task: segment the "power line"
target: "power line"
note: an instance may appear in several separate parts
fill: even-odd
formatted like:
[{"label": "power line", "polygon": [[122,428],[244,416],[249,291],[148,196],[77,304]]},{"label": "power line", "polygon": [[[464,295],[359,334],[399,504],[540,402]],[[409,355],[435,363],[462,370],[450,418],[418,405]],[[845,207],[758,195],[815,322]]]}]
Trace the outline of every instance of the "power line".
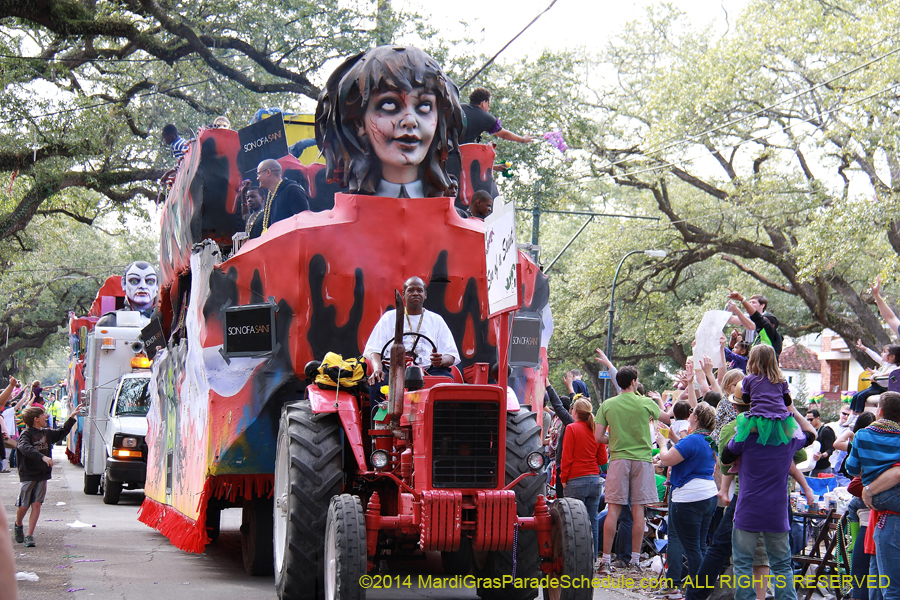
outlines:
[{"label": "power line", "polygon": [[556,4],[557,0],[552,0],[549,6],[541,12],[518,33],[511,39],[494,55],[480,68],[464,82],[458,88],[462,90],[495,61],[498,56],[536,22],[541,16],[547,12]]}]

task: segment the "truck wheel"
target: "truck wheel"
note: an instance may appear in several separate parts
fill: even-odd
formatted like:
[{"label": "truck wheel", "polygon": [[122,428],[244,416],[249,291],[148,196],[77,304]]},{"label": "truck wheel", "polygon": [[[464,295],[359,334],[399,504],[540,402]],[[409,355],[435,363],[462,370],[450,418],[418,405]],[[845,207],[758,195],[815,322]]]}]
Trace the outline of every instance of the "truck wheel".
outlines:
[{"label": "truck wheel", "polygon": [[341,427],[338,415],[332,413],[314,415],[308,402],[285,404],[282,410],[277,443],[274,485],[274,549],[276,590],[279,600],[317,600],[324,595],[325,562],[324,555],[326,521],[332,497],[340,494],[343,490],[342,451]]},{"label": "truck wheel", "polygon": [[470,538],[464,537],[460,540],[460,547],[458,551],[441,551],[441,561],[446,575],[452,576],[461,575],[467,575],[471,569],[473,564],[473,555]]},{"label": "truck wheel", "polygon": [[242,523],[241,528],[242,556],[245,570],[249,575],[256,576],[271,575],[273,571],[272,548],[272,499],[255,497],[244,501],[242,509]]},{"label": "truck wheel", "polygon": [[109,505],[116,505],[119,501],[122,489],[122,482],[111,482],[108,478],[104,478],[103,485],[103,503]]},{"label": "truck wheel", "polygon": [[[565,575],[573,580],[583,577],[585,582],[591,580],[593,564],[592,557],[592,532],[586,507],[582,502],[569,498],[561,498],[552,504],[550,511],[552,522],[551,536],[553,547],[553,559],[561,562],[559,570],[548,574],[550,578],[559,578]],[[565,588],[544,588],[543,595],[545,600],[590,600],[593,591],[589,586],[577,588],[569,586]]]},{"label": "truck wheel", "polygon": [[83,490],[85,495],[97,495],[99,491],[101,475],[88,475],[86,472],[84,475],[84,481]]},{"label": "truck wheel", "polygon": [[[507,413],[505,480],[508,485],[521,474],[530,472],[527,462],[527,455],[542,448],[541,429],[537,422],[535,413],[523,407],[517,413]],[[516,579],[540,578],[540,559],[536,532],[519,530],[516,550]],[[524,478],[514,489],[516,496],[517,512],[518,516],[533,516],[537,497],[544,487],[545,477],[539,474]],[[477,575],[481,577],[496,578],[511,575],[513,570],[513,553],[509,551],[488,552],[484,566]],[[524,582],[519,587],[509,586],[500,589],[478,588],[478,596],[484,600],[531,600],[537,596],[537,590]]]},{"label": "truck wheel", "polygon": [[365,588],[360,587],[360,579],[367,571],[366,525],[361,502],[358,497],[347,494],[343,494],[332,498],[327,517],[324,547],[324,580],[325,600],[365,600]]}]

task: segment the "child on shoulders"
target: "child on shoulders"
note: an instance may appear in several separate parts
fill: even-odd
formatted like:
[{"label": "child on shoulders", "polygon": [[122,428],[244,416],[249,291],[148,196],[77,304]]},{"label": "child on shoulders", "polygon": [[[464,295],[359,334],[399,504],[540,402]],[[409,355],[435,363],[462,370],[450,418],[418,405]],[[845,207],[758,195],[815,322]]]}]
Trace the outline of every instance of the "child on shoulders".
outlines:
[{"label": "child on shoulders", "polygon": [[759,437],[758,443],[762,445],[779,445],[789,443],[798,427],[789,409],[792,403],[787,382],[778,365],[774,348],[766,345],[759,345],[752,348],[747,365],[747,374],[742,383],[742,398],[751,405],[750,410],[738,416],[736,425],[737,431],[734,439],[738,442],[744,441],[750,433],[758,433]]}]

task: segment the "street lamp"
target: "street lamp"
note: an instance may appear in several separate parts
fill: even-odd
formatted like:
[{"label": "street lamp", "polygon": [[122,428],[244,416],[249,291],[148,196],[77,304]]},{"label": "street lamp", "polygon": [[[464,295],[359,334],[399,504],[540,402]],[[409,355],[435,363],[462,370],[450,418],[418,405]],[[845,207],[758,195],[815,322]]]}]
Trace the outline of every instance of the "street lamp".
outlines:
[{"label": "street lamp", "polygon": [[[613,357],[612,348],[613,330],[615,291],[616,283],[621,269],[626,259],[635,254],[642,254],[654,258],[663,258],[667,256],[666,250],[635,250],[627,253],[623,256],[616,270],[611,290],[610,306],[608,310],[609,317],[608,326],[606,354],[611,363]],[[604,382],[604,400],[609,397],[610,381],[608,377]]]}]

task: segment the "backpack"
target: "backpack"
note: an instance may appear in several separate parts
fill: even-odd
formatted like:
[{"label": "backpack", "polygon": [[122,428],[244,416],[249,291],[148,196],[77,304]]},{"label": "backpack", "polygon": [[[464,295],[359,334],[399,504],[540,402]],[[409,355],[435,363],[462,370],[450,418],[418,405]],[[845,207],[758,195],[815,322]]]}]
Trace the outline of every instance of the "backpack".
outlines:
[{"label": "backpack", "polygon": [[365,378],[366,362],[363,357],[343,359],[341,355],[331,352],[327,352],[318,369],[318,374],[315,379],[316,384],[320,389],[334,390],[339,387],[346,390],[355,390]]}]

